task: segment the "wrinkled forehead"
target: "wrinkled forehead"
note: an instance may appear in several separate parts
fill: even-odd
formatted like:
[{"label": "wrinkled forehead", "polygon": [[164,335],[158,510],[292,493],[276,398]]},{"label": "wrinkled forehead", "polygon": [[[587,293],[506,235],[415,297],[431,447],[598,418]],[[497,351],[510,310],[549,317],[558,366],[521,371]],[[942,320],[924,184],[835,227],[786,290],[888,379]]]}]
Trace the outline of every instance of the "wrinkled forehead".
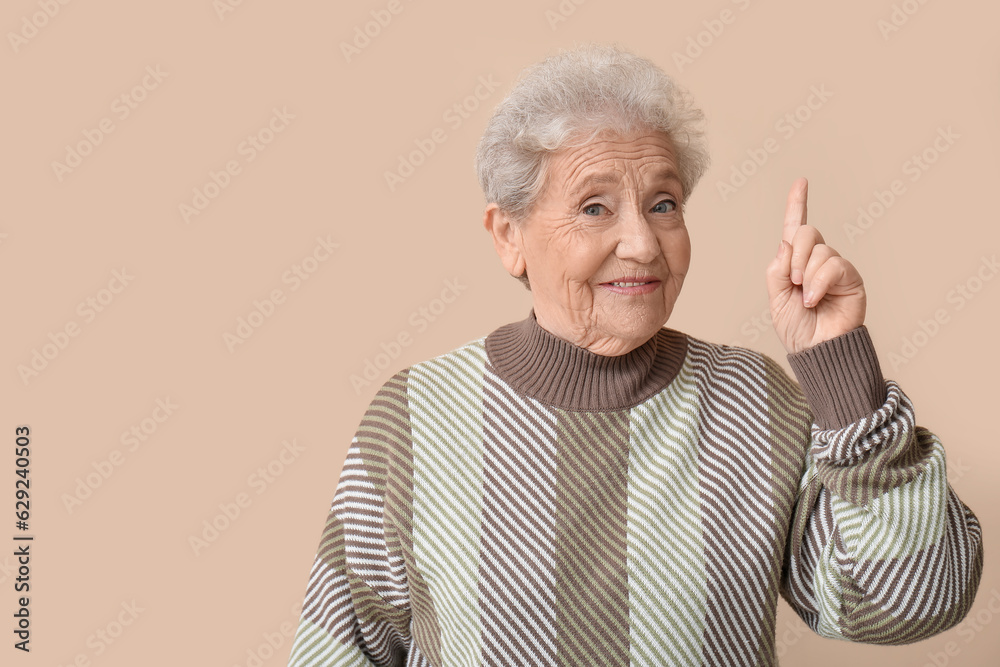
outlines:
[{"label": "wrinkled forehead", "polygon": [[675,155],[669,138],[661,134],[648,134],[629,138],[598,139],[579,146],[562,149],[552,154],[549,169],[550,183],[559,190],[571,196],[581,194],[585,191],[603,185],[617,185],[627,181],[680,187],[681,183]]}]

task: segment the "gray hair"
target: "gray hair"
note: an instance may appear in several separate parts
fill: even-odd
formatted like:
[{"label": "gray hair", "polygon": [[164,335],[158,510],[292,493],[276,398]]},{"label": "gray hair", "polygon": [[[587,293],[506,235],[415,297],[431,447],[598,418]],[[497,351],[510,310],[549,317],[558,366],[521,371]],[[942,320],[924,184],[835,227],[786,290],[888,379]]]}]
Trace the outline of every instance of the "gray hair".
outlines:
[{"label": "gray hair", "polygon": [[682,208],[711,161],[701,125],[705,115],[691,103],[690,96],[651,60],[627,52],[616,45],[589,43],[549,57],[525,69],[517,82],[495,109],[476,148],[475,169],[487,202],[497,202],[499,209],[516,221],[526,219],[546,185],[547,167],[551,153],[562,149],[581,146],[606,133],[624,135],[640,130],[666,133],[673,143],[682,189]]}]

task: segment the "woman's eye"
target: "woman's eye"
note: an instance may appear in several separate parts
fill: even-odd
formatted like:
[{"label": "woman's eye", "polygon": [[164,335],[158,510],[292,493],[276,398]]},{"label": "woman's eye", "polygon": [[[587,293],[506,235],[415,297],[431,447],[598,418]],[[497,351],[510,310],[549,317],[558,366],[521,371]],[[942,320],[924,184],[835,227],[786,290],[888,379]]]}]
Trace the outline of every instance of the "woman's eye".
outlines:
[{"label": "woman's eye", "polygon": [[[673,201],[668,199],[660,202],[655,205],[653,211],[657,213],[667,213],[671,212],[676,209],[676,203]],[[660,208],[662,207],[669,207],[667,208]]]},{"label": "woman's eye", "polygon": [[606,208],[601,204],[595,204],[588,204],[583,210],[585,215],[589,215],[594,216],[600,215],[600,210]]}]

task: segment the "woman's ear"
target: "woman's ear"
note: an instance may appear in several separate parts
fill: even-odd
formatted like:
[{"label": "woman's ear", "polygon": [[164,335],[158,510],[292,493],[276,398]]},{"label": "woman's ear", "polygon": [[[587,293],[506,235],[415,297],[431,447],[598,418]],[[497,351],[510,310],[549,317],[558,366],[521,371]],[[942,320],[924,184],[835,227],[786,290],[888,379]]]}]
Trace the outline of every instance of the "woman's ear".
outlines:
[{"label": "woman's ear", "polygon": [[483,223],[485,228],[492,236],[495,248],[506,270],[514,277],[519,277],[525,273],[526,265],[522,248],[522,241],[520,223],[516,222],[500,209],[497,203],[489,203],[485,210]]}]

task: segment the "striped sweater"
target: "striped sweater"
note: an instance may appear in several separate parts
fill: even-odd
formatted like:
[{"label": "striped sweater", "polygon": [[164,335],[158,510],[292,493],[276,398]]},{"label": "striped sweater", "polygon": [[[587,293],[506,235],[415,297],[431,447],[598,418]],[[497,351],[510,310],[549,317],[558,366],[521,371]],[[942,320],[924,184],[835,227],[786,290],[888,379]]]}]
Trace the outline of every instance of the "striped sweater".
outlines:
[{"label": "striped sweater", "polygon": [[557,665],[567,666],[776,665],[775,622],[779,593],[820,636],[894,645],[923,639],[957,624],[971,607],[982,570],[981,526],[947,483],[944,449],[937,436],[915,424],[913,405],[895,381],[884,379],[865,326],[788,357],[798,384],[770,357],[744,348],[710,343],[665,327],[639,348],[617,358],[594,354],[541,329],[532,311],[526,319],[397,373],[378,390],[352,440],[315,559],[289,664],[294,666]]}]

